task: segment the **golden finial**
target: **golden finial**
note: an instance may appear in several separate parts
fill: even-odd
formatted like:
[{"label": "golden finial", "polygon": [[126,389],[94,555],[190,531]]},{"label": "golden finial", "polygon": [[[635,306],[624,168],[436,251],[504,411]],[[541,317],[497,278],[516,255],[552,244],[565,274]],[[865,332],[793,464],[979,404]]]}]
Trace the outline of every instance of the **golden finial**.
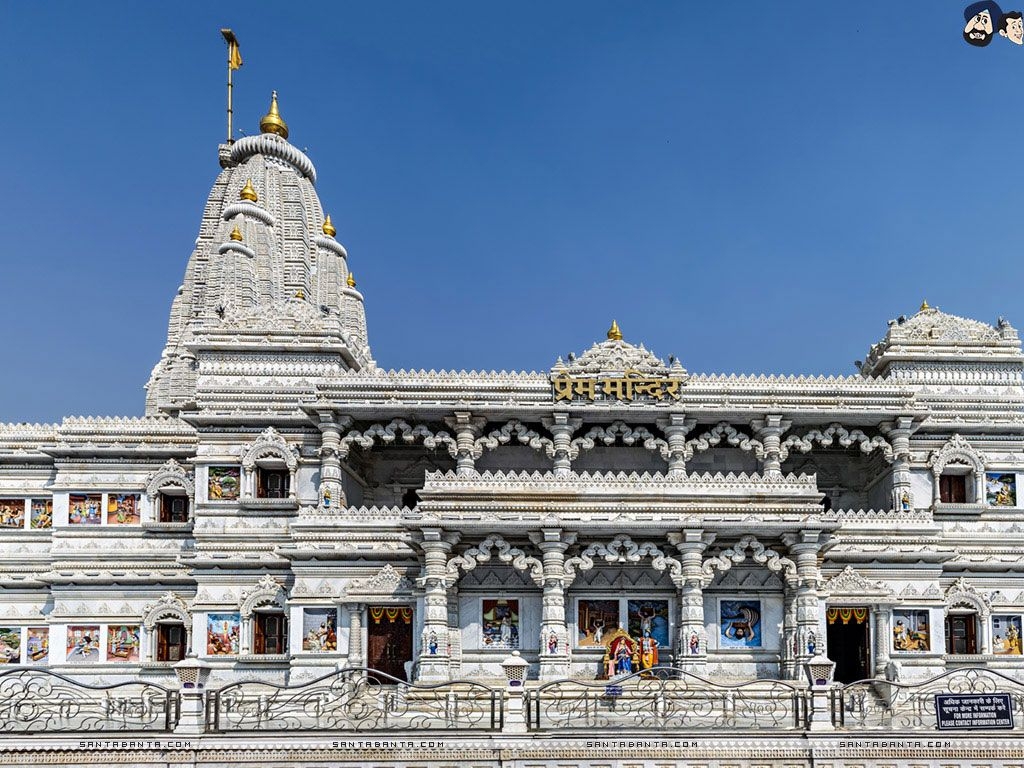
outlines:
[{"label": "golden finial", "polygon": [[920,312],[926,311],[932,309],[932,308],[928,303],[926,300],[923,300],[919,310]]},{"label": "golden finial", "polygon": [[322,230],[325,235],[332,237],[336,236],[336,228],[333,226],[330,215],[327,215],[324,222],[322,226]]},{"label": "golden finial", "polygon": [[305,295],[304,290],[300,288],[296,292],[294,296],[294,298],[301,299],[305,299]]},{"label": "golden finial", "polygon": [[273,133],[278,135],[285,139],[288,139],[288,128],[286,122],[281,118],[278,106],[276,91],[272,91],[272,99],[269,111],[260,121],[260,130],[264,133]]},{"label": "golden finial", "polygon": [[618,325],[616,320],[613,319],[612,324],[607,333],[607,340],[621,341],[623,337],[622,333]]},{"label": "golden finial", "polygon": [[245,186],[242,189],[239,194],[239,198],[243,200],[248,200],[254,202],[258,202],[258,196],[252,184],[251,179],[247,179]]},{"label": "golden finial", "polygon": [[356,288],[356,282],[353,273],[350,271],[347,277],[346,282],[349,288]]},{"label": "golden finial", "polygon": [[237,225],[236,225],[232,231],[229,236],[232,241],[240,242],[244,239],[242,233]]}]

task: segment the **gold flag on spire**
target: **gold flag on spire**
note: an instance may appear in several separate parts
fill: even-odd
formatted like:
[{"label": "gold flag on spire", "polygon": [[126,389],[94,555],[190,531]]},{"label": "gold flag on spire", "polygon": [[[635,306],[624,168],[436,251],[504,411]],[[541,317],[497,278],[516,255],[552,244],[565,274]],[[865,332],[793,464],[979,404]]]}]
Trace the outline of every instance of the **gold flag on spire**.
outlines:
[{"label": "gold flag on spire", "polygon": [[231,29],[221,29],[221,33],[228,45],[228,65],[230,70],[236,70],[242,67],[243,61],[240,52],[239,42]]}]

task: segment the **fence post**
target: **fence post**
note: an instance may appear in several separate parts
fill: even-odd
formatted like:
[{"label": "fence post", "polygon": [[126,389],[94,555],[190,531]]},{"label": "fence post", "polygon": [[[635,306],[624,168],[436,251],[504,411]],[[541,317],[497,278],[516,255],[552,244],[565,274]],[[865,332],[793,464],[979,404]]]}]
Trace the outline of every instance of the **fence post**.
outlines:
[{"label": "fence post", "polygon": [[819,653],[803,664],[810,687],[810,711],[807,725],[808,730],[817,732],[834,730],[833,718],[830,703],[830,687],[836,663]]},{"label": "fence post", "polygon": [[191,655],[173,666],[179,681],[179,695],[180,707],[178,723],[174,730],[175,734],[198,735],[205,733],[206,719],[206,684],[211,671],[208,663]]},{"label": "fence post", "polygon": [[524,686],[528,663],[522,659],[518,651],[513,651],[512,655],[506,658],[501,665],[506,675],[508,703],[502,733],[527,734],[527,726],[524,714]]}]

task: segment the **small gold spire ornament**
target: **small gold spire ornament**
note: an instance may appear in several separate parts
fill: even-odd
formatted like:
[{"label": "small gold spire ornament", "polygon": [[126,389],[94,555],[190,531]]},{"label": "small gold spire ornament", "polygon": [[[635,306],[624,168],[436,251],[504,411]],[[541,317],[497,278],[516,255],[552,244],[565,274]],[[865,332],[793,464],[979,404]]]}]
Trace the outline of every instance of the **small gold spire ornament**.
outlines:
[{"label": "small gold spire ornament", "polygon": [[926,300],[923,300],[919,311],[923,312],[932,309],[932,308],[928,303]]},{"label": "small gold spire ornament", "polygon": [[353,273],[350,271],[347,277],[346,282],[349,288],[356,288],[356,282]]},{"label": "small gold spire ornament", "polygon": [[260,121],[260,129],[262,133],[273,133],[287,139],[289,134],[287,124],[281,117],[279,110],[276,91],[272,91],[272,99],[269,111]]},{"label": "small gold spire ornament", "polygon": [[325,235],[332,237],[336,236],[336,228],[333,226],[330,215],[327,215],[324,222],[322,226],[322,230]]},{"label": "small gold spire ornament", "polygon": [[624,338],[616,320],[614,318],[612,324],[607,333],[607,340],[620,341]]},{"label": "small gold spire ornament", "polygon": [[305,299],[305,295],[304,290],[300,288],[296,292],[294,296],[294,298],[299,299]]},{"label": "small gold spire ornament", "polygon": [[232,241],[240,242],[244,239],[242,233],[236,224],[229,236]]},{"label": "small gold spire ornament", "polygon": [[238,195],[240,199],[254,202],[258,202],[258,196],[252,184],[251,179],[247,179],[246,183]]}]

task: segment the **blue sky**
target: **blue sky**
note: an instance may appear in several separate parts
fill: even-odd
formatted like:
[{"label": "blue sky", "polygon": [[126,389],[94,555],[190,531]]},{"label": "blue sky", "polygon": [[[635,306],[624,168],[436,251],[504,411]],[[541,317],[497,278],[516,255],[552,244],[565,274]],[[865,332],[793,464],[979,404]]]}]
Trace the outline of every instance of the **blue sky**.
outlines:
[{"label": "blue sky", "polygon": [[982,50],[962,42],[962,4],[934,0],[889,4],[736,2],[728,4],[585,2],[218,3],[6,3],[0,9],[5,184],[0,185],[0,246],[2,258],[0,421],[54,421],[67,414],[141,414],[144,383],[163,346],[169,307],[192,247],[224,132],[224,47],[218,28],[234,27],[246,62],[236,79],[236,126],[253,133],[275,87],[295,145],[307,149],[319,172],[318,192],[331,214],[367,302],[370,343],[383,367],[547,370],[557,355],[588,348],[617,317],[626,337],[701,372],[848,373],[895,315],[914,312],[923,298],[947,311],[993,322],[999,314],[1023,327],[1020,227],[1023,50],[1000,38]]}]

